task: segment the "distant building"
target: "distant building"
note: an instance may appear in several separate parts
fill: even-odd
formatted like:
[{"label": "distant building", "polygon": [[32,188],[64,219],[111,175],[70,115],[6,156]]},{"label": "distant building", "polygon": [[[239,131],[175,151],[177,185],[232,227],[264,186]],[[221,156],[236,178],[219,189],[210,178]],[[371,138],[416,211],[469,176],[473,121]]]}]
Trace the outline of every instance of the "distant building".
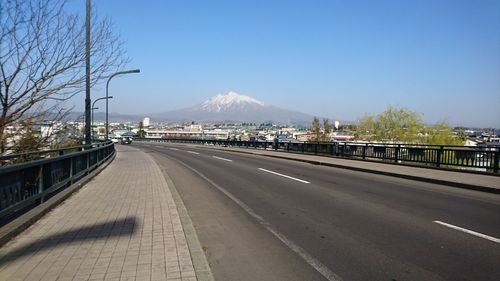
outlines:
[{"label": "distant building", "polygon": [[198,125],[192,124],[191,126],[190,124],[189,131],[194,132],[202,132],[203,130],[202,125]]},{"label": "distant building", "polygon": [[150,125],[150,119],[149,117],[145,117],[143,120],[143,126],[145,127],[149,127]]},{"label": "distant building", "polygon": [[146,130],[146,138],[154,138],[191,139],[218,139],[225,140],[229,135],[229,130],[222,130],[218,129],[214,130],[197,130],[193,131],[189,130],[173,130],[157,129],[152,130]]},{"label": "distant building", "polygon": [[340,125],[340,122],[336,120],[334,122],[334,126],[336,130],[338,130]]}]

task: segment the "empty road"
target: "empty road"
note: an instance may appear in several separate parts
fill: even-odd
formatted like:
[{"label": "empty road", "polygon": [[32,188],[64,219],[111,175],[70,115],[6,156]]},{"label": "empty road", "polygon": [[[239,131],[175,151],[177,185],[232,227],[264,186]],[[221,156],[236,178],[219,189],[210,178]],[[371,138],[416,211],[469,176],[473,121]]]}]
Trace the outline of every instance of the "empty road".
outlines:
[{"label": "empty road", "polygon": [[360,172],[352,171],[254,155],[226,152],[203,147],[178,144],[134,143],[133,145],[151,154],[164,171],[169,175],[185,204],[205,250],[214,275],[219,280],[500,280],[500,196],[486,193]]}]

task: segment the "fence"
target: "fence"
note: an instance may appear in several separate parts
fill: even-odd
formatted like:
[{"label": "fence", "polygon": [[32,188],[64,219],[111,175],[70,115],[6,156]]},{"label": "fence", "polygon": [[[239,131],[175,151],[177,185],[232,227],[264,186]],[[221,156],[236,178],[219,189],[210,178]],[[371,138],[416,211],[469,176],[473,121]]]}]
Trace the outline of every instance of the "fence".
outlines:
[{"label": "fence", "polygon": [[[0,160],[4,161],[15,159],[29,158],[33,156],[46,158],[0,167],[0,223],[11,217],[15,214],[42,202],[47,198],[75,182],[110,158],[115,153],[114,144],[110,142],[86,146],[68,148],[57,150],[45,151],[4,156]],[[75,151],[76,148],[77,152],[67,153],[70,151]],[[54,154],[60,156],[52,156]]]},{"label": "fence", "polygon": [[435,167],[443,167],[451,169],[457,169],[472,168],[491,173],[499,173],[499,164],[500,152],[498,147],[480,147],[403,144],[360,143],[356,142],[282,142],[252,141],[211,140],[179,139],[144,138],[135,140],[142,141],[187,143],[230,146],[247,148],[264,149],[272,149],[280,151],[309,154],[314,154],[328,156],[354,159],[377,160],[399,164],[420,165]]}]

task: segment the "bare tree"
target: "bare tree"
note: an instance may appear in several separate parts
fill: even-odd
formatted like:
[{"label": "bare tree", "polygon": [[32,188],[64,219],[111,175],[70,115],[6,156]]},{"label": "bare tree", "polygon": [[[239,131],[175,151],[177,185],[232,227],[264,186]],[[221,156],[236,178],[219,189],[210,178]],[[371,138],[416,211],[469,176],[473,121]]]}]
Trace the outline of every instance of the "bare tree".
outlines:
[{"label": "bare tree", "polygon": [[[85,30],[84,19],[77,15],[68,13],[65,9],[66,0],[0,0],[0,101],[2,108],[0,119],[0,152],[4,153],[6,140],[5,131],[6,126],[17,123],[25,119],[36,119],[47,113],[50,108],[46,107],[48,99],[67,100],[85,89]],[[118,37],[113,33],[111,23],[108,19],[100,20],[94,14],[92,23],[91,38],[91,76],[92,86],[100,82],[106,77],[123,66],[126,61],[122,44]]]}]

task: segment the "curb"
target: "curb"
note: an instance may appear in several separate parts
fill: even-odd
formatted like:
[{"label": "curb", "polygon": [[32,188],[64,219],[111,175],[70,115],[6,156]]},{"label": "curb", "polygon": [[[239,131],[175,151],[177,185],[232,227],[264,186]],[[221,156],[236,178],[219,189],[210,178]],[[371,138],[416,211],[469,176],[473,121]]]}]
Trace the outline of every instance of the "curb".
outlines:
[{"label": "curb", "polygon": [[75,183],[62,190],[43,203],[35,207],[29,211],[0,228],[0,247],[4,245],[13,238],[35,223],[46,214],[63,202],[97,175],[113,161],[116,155],[116,151],[107,161],[85,176],[83,177]]},{"label": "curb", "polygon": [[214,281],[214,278],[205,254],[199,241],[197,234],[187,210],[179,194],[175,185],[168,174],[168,172],[162,166],[158,164],[155,158],[151,156],[152,160],[156,163],[161,171],[163,176],[166,181],[175,203],[179,214],[191,256],[197,281]]}]

